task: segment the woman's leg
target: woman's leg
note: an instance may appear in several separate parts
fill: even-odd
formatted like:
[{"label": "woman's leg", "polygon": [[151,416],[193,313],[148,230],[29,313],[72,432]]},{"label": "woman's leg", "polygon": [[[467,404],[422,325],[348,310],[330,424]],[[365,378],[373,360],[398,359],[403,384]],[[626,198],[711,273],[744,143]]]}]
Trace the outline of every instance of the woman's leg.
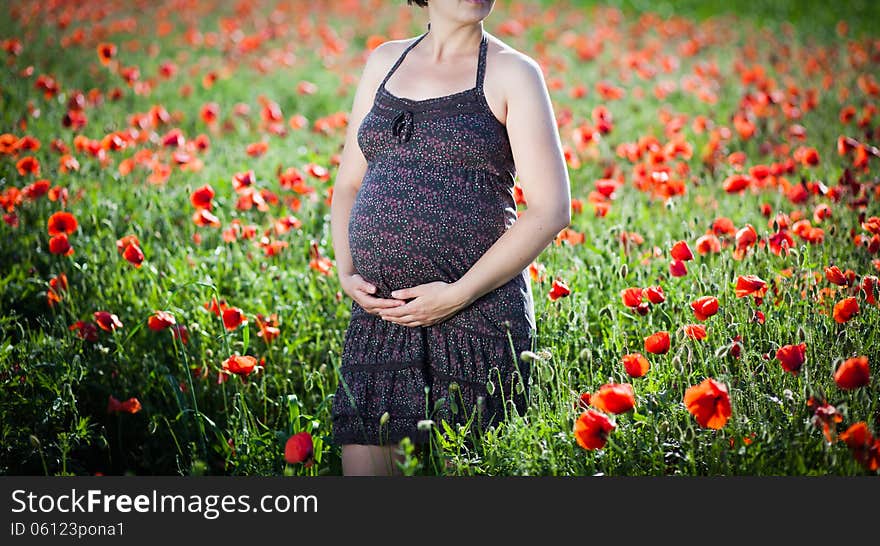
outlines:
[{"label": "woman's leg", "polygon": [[401,475],[397,462],[404,460],[397,445],[391,446],[362,445],[357,444],[342,445],[342,456],[343,476],[378,476]]}]

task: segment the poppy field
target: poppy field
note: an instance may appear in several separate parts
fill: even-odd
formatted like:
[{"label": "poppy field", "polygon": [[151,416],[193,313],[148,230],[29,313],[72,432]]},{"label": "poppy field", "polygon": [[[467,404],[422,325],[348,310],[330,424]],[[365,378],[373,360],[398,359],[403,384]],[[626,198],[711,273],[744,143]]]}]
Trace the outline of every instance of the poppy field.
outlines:
[{"label": "poppy field", "polygon": [[[367,55],[381,42],[422,34],[427,15],[403,2],[345,0],[334,2],[182,0],[64,2],[10,1],[0,24],[0,209],[0,473],[12,475],[339,475],[341,451],[330,443],[330,410],[352,300],[340,291],[330,234],[330,202],[353,95]],[[531,363],[530,409],[485,432],[433,420],[430,407],[422,424],[433,431],[428,449],[403,442],[405,475],[878,475],[880,461],[880,34],[863,23],[879,13],[807,13],[793,22],[706,15],[685,7],[674,16],[592,3],[497,2],[484,29],[542,64],[571,180],[572,221],[529,267],[538,329],[536,348],[523,356]],[[520,212],[528,208],[519,179],[514,190]]]}]

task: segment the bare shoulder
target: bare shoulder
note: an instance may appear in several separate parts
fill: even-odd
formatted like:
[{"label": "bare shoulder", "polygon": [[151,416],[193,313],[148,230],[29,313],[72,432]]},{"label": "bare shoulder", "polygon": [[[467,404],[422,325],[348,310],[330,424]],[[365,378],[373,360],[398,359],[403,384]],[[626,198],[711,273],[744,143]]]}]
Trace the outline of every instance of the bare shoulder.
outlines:
[{"label": "bare shoulder", "polygon": [[487,64],[487,77],[500,84],[496,87],[503,92],[508,100],[521,96],[533,97],[536,93],[540,94],[544,92],[545,88],[544,76],[540,64],[528,55],[510,46],[499,39],[490,35]]},{"label": "bare shoulder", "polygon": [[365,65],[365,71],[383,73],[388,70],[391,66],[402,53],[404,49],[414,42],[418,37],[396,40],[390,40],[383,42],[372,50],[367,58]]}]

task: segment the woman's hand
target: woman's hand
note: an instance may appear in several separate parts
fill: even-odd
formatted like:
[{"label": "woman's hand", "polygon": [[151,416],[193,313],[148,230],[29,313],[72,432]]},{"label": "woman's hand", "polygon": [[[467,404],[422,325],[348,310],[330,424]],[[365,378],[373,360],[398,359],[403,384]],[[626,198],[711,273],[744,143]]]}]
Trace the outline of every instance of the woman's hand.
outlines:
[{"label": "woman's hand", "polygon": [[369,295],[376,291],[376,287],[363,279],[359,273],[350,274],[340,274],[339,279],[343,291],[365,310],[370,313],[378,315],[379,311],[404,305],[402,300],[387,298],[379,298]]},{"label": "woman's hand", "polygon": [[385,307],[379,310],[379,314],[383,319],[409,327],[426,326],[432,325],[447,319],[471,303],[471,301],[458,285],[441,281],[436,281],[412,287],[393,291],[391,294],[395,299],[388,301],[400,301],[399,299],[412,299],[404,305]]}]

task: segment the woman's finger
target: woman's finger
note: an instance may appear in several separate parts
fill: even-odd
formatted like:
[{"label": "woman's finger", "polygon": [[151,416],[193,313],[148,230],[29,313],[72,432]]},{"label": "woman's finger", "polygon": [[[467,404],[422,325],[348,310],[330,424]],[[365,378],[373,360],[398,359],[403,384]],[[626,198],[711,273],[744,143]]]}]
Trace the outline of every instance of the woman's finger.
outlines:
[{"label": "woman's finger", "polygon": [[377,298],[360,291],[361,295],[358,302],[361,306],[368,309],[383,308],[393,308],[405,304],[401,300],[397,300],[388,298]]}]

